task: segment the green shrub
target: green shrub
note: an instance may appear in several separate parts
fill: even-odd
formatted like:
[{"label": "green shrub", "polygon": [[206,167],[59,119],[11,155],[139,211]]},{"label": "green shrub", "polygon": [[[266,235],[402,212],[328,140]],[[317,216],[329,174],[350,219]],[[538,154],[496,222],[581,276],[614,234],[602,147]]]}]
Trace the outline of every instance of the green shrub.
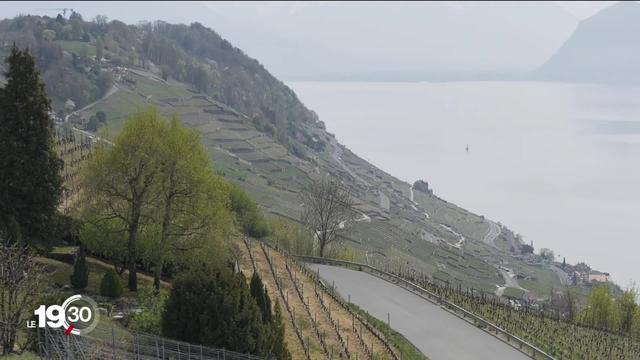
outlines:
[{"label": "green shrub", "polygon": [[119,298],[122,294],[123,290],[121,285],[120,280],[117,274],[114,269],[109,269],[104,275],[101,282],[100,287],[100,295],[107,296],[113,298]]},{"label": "green shrub", "polygon": [[88,269],[84,252],[81,247],[77,254],[77,256],[73,268],[73,272],[70,276],[70,282],[73,287],[77,289],[84,289],[88,284]]},{"label": "green shrub", "polygon": [[270,232],[268,224],[264,218],[262,213],[254,201],[240,188],[234,185],[230,185],[229,194],[231,206],[231,209],[235,215],[237,221],[243,232],[252,237],[261,238],[267,236]]},{"label": "green shrub", "polygon": [[138,298],[140,305],[144,310],[142,312],[134,314],[131,318],[128,327],[133,330],[159,335],[161,334],[161,325],[162,311],[168,294],[164,289],[157,292],[151,287],[142,287],[139,291]]}]

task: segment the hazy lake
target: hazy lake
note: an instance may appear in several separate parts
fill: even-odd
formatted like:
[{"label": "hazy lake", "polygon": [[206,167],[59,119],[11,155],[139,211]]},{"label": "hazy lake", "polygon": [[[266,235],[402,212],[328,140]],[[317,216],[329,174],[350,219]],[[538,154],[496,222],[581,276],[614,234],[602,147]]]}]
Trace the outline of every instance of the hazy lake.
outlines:
[{"label": "hazy lake", "polygon": [[571,262],[584,261],[600,270],[609,272],[620,285],[625,286],[633,279],[640,282],[640,87],[625,87],[519,82],[393,83],[298,82],[289,84],[307,106],[314,110],[343,144],[382,169],[406,181],[422,178],[427,180],[437,194],[448,200],[506,225],[539,248],[548,247]]}]

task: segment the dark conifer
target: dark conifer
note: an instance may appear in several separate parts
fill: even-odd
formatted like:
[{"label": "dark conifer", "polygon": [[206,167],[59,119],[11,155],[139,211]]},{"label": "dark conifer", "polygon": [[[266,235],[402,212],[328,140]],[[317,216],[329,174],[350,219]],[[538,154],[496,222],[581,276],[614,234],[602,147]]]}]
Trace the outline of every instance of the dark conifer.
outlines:
[{"label": "dark conifer", "polygon": [[46,94],[44,84],[41,80],[33,56],[27,51],[19,50],[14,46],[7,60],[8,69],[5,75],[7,83],[0,95],[0,230],[6,234],[10,241],[17,241],[21,239],[26,242],[50,245],[50,235],[55,223],[56,210],[61,194],[62,182],[60,174],[61,162],[54,150],[53,123],[49,115],[50,101]]},{"label": "dark conifer", "polygon": [[83,250],[81,246],[78,252],[74,263],[73,272],[70,277],[70,282],[73,287],[77,289],[84,289],[88,284],[88,270],[85,255]]},{"label": "dark conifer", "polygon": [[229,350],[263,356],[268,356],[270,345],[271,332],[263,322],[261,313],[247,285],[244,277],[240,274],[235,274],[227,268],[214,270],[210,269],[197,269],[184,274],[173,282],[170,295],[166,302],[162,318],[162,335],[176,339],[200,344],[224,348]]},{"label": "dark conifer", "polygon": [[262,315],[262,319],[264,323],[270,323],[272,319],[271,301],[267,292],[258,274],[254,272],[251,279],[250,284],[250,290],[251,294],[255,300],[260,310]]},{"label": "dark conifer", "polygon": [[273,324],[273,334],[274,338],[273,345],[273,354],[276,359],[285,360],[291,360],[292,358],[290,353],[287,348],[287,345],[285,339],[285,326],[283,318],[282,313],[278,300],[276,300],[275,309],[275,314]]}]

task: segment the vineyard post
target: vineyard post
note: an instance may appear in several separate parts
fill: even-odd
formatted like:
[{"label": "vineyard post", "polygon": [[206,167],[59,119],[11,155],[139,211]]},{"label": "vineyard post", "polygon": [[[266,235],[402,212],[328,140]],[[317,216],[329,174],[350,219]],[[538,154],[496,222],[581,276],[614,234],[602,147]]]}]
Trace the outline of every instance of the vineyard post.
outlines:
[{"label": "vineyard post", "polygon": [[387,322],[388,328],[388,332],[387,336],[389,336],[389,338],[391,334],[390,319],[390,314],[388,311],[388,324]]}]

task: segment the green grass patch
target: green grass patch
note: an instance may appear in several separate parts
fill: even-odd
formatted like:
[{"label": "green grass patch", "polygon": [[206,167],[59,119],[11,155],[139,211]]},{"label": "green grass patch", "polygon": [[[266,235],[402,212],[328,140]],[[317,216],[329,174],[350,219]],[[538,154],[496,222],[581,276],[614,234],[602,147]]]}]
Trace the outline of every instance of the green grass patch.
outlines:
[{"label": "green grass patch", "polygon": [[557,275],[552,269],[544,268],[530,267],[533,271],[534,280],[519,280],[519,285],[531,291],[539,296],[545,296],[550,294],[552,290],[562,289],[562,285]]},{"label": "green grass patch", "polygon": [[523,299],[525,294],[525,291],[519,288],[507,287],[504,291],[503,296],[514,299]]},{"label": "green grass patch", "polygon": [[3,356],[1,357],[4,359],[10,359],[31,360],[38,360],[41,358],[36,354],[30,351],[26,351],[19,355],[15,354],[11,354]]},{"label": "green grass patch", "polygon": [[[73,265],[56,260],[47,258],[37,258],[37,261],[47,266],[50,271],[50,281],[54,284],[60,287],[70,284],[70,276],[73,271]],[[83,290],[88,294],[94,294],[99,295],[100,291],[100,285],[102,278],[107,270],[113,268],[104,264],[95,262],[91,258],[87,258],[87,263],[89,271],[88,286]],[[128,291],[127,286],[127,280],[125,274],[119,278],[124,291],[122,297],[137,297],[137,292]],[[139,286],[152,286],[152,280],[138,276]]]},{"label": "green grass patch", "polygon": [[366,319],[371,325],[384,334],[385,334],[387,339],[399,353],[400,357],[404,360],[428,360],[428,358],[423,354],[410,342],[402,335],[391,328],[384,322],[372,316],[367,312],[363,310],[355,304],[349,304],[349,307],[354,311]]},{"label": "green grass patch", "polygon": [[190,97],[194,95],[182,87],[169,85],[158,81],[151,80],[142,76],[134,75],[136,82],[136,87],[140,92],[146,96],[150,96],[155,99],[182,98]]},{"label": "green grass patch", "polygon": [[114,133],[119,131],[127,117],[138,109],[143,109],[144,100],[139,96],[124,90],[119,90],[106,100],[97,104],[90,111],[92,115],[100,111],[106,112],[107,120],[107,125]]},{"label": "green grass patch", "polygon": [[85,51],[88,56],[96,56],[96,49],[95,45],[87,42],[77,41],[58,40],[54,42],[58,44],[66,51],[75,54],[79,56]]},{"label": "green grass patch", "polygon": [[75,252],[76,248],[77,247],[71,246],[56,246],[52,248],[51,253],[54,254],[72,254]]}]

